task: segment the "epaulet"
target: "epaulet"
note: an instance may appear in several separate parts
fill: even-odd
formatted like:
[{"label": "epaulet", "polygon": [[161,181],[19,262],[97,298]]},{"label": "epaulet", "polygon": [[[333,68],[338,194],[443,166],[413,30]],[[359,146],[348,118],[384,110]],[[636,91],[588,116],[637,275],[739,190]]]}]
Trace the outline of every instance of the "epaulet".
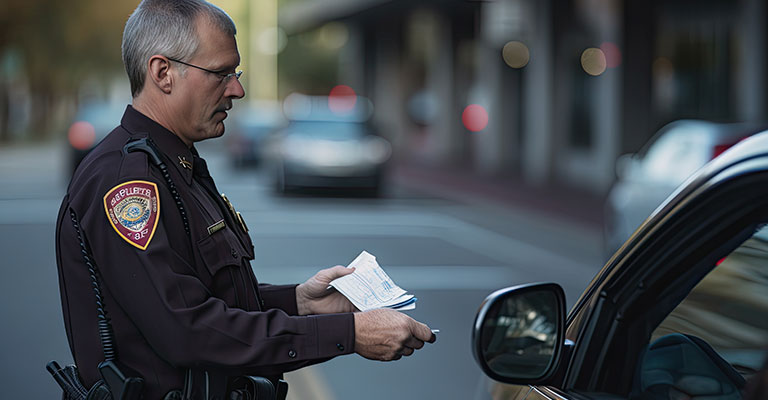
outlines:
[{"label": "epaulet", "polygon": [[159,166],[162,164],[162,160],[158,151],[151,140],[152,139],[146,138],[141,138],[129,142],[123,147],[123,151],[126,155],[131,153],[138,152],[142,152],[147,154],[150,160],[154,165]]},{"label": "epaulet", "polygon": [[122,149],[123,159],[119,174],[120,178],[138,175],[149,176],[150,172],[150,163],[159,167],[162,163],[160,154],[150,139],[146,137],[138,137],[126,143]]}]

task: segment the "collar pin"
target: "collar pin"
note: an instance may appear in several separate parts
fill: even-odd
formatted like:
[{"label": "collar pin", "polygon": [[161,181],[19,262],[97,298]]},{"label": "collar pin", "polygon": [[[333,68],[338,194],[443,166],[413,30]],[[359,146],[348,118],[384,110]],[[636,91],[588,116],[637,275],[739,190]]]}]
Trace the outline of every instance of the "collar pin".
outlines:
[{"label": "collar pin", "polygon": [[192,163],[186,160],[187,159],[183,156],[179,155],[178,158],[179,159],[179,163],[184,169],[188,169],[191,170],[192,168]]}]

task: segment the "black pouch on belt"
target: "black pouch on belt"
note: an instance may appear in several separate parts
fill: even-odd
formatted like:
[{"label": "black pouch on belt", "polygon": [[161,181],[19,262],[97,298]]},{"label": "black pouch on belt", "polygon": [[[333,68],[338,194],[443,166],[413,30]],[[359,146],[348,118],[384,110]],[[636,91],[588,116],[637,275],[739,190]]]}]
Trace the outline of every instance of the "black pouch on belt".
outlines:
[{"label": "black pouch on belt", "polygon": [[263,377],[253,376],[240,376],[231,380],[228,389],[228,400],[285,400],[287,394],[288,386],[287,382],[283,380],[279,380],[276,387],[269,379]]}]

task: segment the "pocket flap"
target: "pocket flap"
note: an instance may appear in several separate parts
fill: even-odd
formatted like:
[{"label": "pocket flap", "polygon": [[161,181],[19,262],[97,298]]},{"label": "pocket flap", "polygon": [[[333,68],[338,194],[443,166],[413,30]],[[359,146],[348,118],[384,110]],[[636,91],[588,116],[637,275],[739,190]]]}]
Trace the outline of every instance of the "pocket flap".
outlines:
[{"label": "pocket flap", "polygon": [[248,253],[244,251],[239,244],[237,239],[228,227],[226,227],[198,241],[198,250],[211,276],[215,275],[221,269],[226,266],[231,266],[240,267],[242,263],[241,257],[248,257]]}]

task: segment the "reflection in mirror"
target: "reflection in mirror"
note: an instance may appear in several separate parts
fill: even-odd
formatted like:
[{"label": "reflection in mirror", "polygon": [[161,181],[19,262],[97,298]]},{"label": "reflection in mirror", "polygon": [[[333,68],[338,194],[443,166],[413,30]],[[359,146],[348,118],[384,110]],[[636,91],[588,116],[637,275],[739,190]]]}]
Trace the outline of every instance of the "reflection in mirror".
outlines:
[{"label": "reflection in mirror", "polygon": [[557,341],[558,301],[556,295],[550,291],[530,291],[522,293],[511,293],[507,298],[497,302],[488,312],[481,333],[482,354],[489,368],[501,376],[538,379],[544,375],[553,359]]}]

